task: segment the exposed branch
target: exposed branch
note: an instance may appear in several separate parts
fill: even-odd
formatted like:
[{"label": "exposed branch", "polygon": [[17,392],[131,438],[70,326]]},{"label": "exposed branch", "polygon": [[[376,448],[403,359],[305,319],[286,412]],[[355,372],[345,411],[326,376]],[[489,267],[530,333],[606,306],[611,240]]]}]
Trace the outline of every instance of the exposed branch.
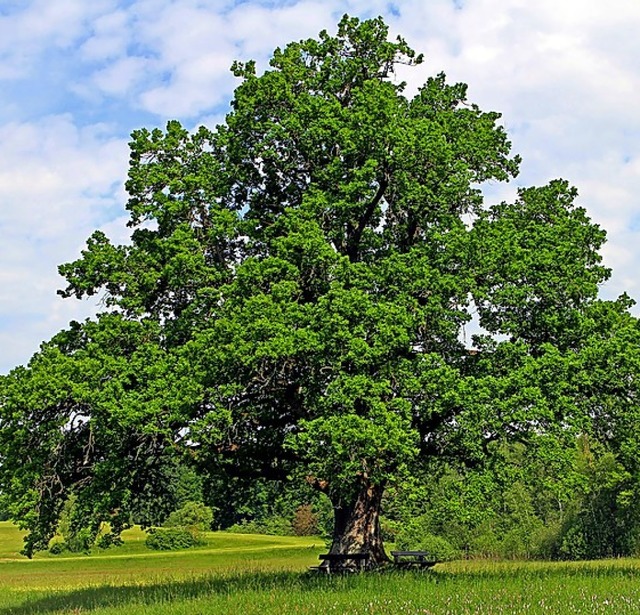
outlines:
[{"label": "exposed branch", "polygon": [[383,177],[379,184],[378,189],[374,197],[369,203],[359,221],[357,226],[353,231],[348,240],[347,246],[347,254],[351,262],[358,261],[358,252],[362,235],[365,229],[370,222],[376,208],[382,199],[389,184],[389,176],[386,170]]}]

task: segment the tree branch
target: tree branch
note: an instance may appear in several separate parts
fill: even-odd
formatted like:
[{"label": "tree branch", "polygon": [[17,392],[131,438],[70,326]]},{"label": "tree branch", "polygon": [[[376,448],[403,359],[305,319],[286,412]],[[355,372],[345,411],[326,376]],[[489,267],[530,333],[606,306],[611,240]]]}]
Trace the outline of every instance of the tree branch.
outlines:
[{"label": "tree branch", "polygon": [[358,252],[362,235],[366,227],[369,223],[389,184],[388,172],[386,170],[383,177],[379,184],[378,189],[374,197],[369,203],[359,221],[358,225],[353,231],[348,241],[347,255],[352,263],[358,260]]}]

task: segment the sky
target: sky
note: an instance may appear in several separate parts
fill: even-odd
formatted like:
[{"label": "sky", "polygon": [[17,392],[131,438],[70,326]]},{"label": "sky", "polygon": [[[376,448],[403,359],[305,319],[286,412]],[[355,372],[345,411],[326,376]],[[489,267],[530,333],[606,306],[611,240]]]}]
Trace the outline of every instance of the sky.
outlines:
[{"label": "sky", "polygon": [[579,188],[579,203],[609,234],[603,258],[614,274],[601,290],[606,299],[624,292],[640,300],[640,15],[639,0],[242,0],[0,0],[0,374],[28,361],[39,345],[73,320],[83,320],[100,309],[99,300],[61,299],[55,292],[65,286],[56,266],[76,259],[94,229],[101,229],[115,242],[127,241],[124,183],[127,171],[129,134],[136,128],[164,127],[169,119],[178,119],[189,129],[223,122],[236,82],[229,69],[233,61],[254,59],[263,70],[274,48],[295,40],[316,36],[323,28],[332,33],[344,13],[364,18],[383,15],[393,37],[400,33],[415,50],[425,54],[425,64],[402,73],[412,93],[431,75],[444,71],[450,81],[467,82],[469,99],[483,109],[501,112],[515,152],[523,157],[520,176],[508,185],[489,186],[487,201],[512,199],[518,186],[540,185],[560,176]]}]

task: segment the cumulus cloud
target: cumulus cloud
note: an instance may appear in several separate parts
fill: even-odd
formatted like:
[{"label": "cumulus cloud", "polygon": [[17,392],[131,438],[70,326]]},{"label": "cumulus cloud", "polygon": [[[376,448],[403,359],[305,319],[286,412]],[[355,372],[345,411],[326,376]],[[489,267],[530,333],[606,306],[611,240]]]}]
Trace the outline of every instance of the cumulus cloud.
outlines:
[{"label": "cumulus cloud", "polygon": [[625,290],[640,298],[635,272],[640,265],[640,220],[636,195],[640,193],[640,71],[636,68],[640,50],[640,4],[627,0],[562,0],[477,0],[465,2],[450,0],[244,0],[26,0],[0,12],[0,77],[5,95],[0,103],[0,324],[1,372],[27,359],[37,345],[72,319],[92,312],[96,306],[56,299],[56,264],[75,258],[93,228],[102,227],[116,240],[126,240],[123,211],[127,156],[126,136],[134,127],[164,125],[168,118],[179,118],[188,126],[222,121],[235,84],[228,69],[234,59],[254,59],[265,69],[272,48],[334,28],[343,13],[367,17],[384,15],[393,35],[400,34],[427,59],[421,67],[399,71],[398,78],[408,81],[408,93],[415,92],[428,76],[444,69],[450,80],[469,83],[469,99],[485,109],[501,111],[516,151],[523,155],[522,173],[512,186],[491,186],[490,198],[511,198],[519,185],[539,184],[563,176],[580,188],[580,202],[610,234],[604,257],[615,273],[605,290],[609,297]]},{"label": "cumulus cloud", "polygon": [[70,319],[90,314],[96,306],[57,299],[56,292],[62,282],[57,273],[57,264],[76,258],[86,238],[94,228],[120,215],[123,193],[121,185],[126,173],[126,142],[109,135],[109,127],[100,125],[77,127],[70,116],[50,116],[33,123],[10,123],[0,127],[0,227],[1,239],[0,298],[0,344],[3,365],[9,367],[24,360],[36,349],[39,342],[67,324]]},{"label": "cumulus cloud", "polygon": [[89,3],[82,0],[34,0],[16,4],[18,8],[8,8],[0,17],[0,79],[13,79],[28,76],[33,67],[42,57],[56,51],[72,48],[86,36],[89,23],[113,4],[110,0],[93,0]]}]

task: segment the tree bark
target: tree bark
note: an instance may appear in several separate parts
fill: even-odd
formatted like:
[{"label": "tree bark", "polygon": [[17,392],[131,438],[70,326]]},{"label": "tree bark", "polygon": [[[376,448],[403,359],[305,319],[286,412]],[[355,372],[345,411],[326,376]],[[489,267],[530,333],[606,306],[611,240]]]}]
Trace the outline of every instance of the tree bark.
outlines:
[{"label": "tree bark", "polygon": [[370,554],[369,563],[374,566],[387,562],[388,558],[384,550],[380,527],[380,509],[385,485],[377,485],[366,482],[354,499],[348,504],[343,503],[334,504],[335,525],[330,553],[343,554],[366,552]]}]

